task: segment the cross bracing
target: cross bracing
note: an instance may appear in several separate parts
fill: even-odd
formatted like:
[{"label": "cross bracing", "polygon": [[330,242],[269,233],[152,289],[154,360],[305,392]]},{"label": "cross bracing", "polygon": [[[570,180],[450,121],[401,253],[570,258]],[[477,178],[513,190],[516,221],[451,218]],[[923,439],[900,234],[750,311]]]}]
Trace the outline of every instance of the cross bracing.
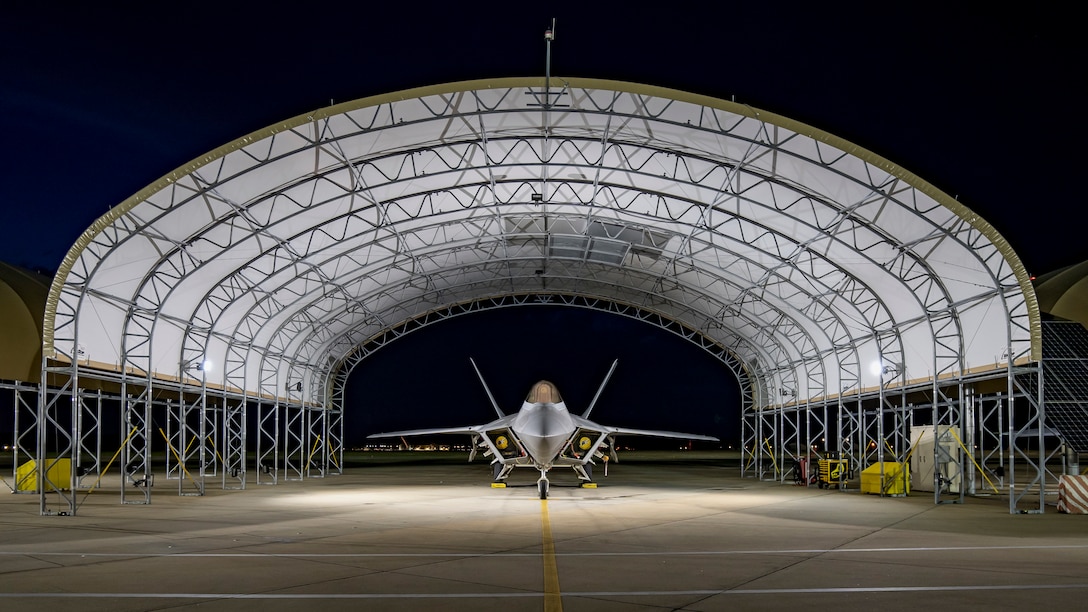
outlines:
[{"label": "cross bracing", "polygon": [[[344,398],[337,382],[358,362],[360,347],[453,306],[493,301],[516,306],[519,295],[620,304],[697,334],[703,346],[728,355],[752,410],[790,410],[788,443],[798,448],[810,421],[796,410],[838,410],[843,397],[875,394],[882,406],[889,387],[934,388],[937,380],[989,373],[1010,377],[1011,366],[1039,361],[1039,320],[1032,289],[1017,255],[985,220],[895,164],[822,131],[745,105],[629,83],[572,79],[562,83],[563,106],[531,106],[542,79],[503,79],[432,87],[336,105],[263,129],[213,151],[159,180],[98,219],[69,252],[50,294],[45,326],[46,368],[113,372],[150,402],[154,387],[270,403],[290,411],[287,478],[312,470],[298,449],[340,418],[308,416],[304,410],[342,411]],[[223,433],[235,465],[242,443],[234,431]]]}]

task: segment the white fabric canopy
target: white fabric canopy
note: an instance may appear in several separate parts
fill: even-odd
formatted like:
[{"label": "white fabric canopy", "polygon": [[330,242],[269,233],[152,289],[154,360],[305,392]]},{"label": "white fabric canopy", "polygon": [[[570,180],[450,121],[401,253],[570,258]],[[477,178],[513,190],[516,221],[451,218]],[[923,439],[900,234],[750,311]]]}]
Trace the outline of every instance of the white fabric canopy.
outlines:
[{"label": "white fabric canopy", "polygon": [[1038,357],[1038,315],[1031,286],[1016,254],[988,223],[927,183],[868,151],[803,124],[734,103],[630,83],[553,78],[548,92],[542,79],[512,79],[459,83],[397,93],[329,107],[241,138],[167,175],[100,218],[71,249],[52,287],[46,319],[45,355],[131,376],[205,382],[264,396],[288,395],[315,404],[327,403],[331,378],[359,345],[391,328],[449,305],[527,294],[581,296],[630,305],[682,324],[728,350],[756,384],[763,404],[821,398],[895,381],[900,384],[998,367]]}]

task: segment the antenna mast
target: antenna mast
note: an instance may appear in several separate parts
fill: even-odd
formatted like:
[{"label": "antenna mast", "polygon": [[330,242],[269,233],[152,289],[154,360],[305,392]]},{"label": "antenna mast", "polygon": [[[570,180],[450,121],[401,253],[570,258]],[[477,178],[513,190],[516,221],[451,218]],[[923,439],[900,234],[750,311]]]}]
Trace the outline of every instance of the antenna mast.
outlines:
[{"label": "antenna mast", "polygon": [[557,100],[568,94],[565,86],[559,91],[554,94],[550,92],[551,68],[551,45],[555,38],[556,20],[553,18],[551,27],[545,30],[546,50],[545,88],[543,92],[530,89],[525,93],[533,97],[534,102],[526,104],[527,106],[534,107],[540,107],[546,110],[550,110],[555,107],[566,107],[569,105],[554,103],[552,97],[554,95]]},{"label": "antenna mast", "polygon": [[551,57],[551,46],[555,36],[556,22],[554,17],[550,28],[546,30],[545,34],[546,46],[546,71],[544,107],[547,108],[551,106],[550,93],[550,79]]}]

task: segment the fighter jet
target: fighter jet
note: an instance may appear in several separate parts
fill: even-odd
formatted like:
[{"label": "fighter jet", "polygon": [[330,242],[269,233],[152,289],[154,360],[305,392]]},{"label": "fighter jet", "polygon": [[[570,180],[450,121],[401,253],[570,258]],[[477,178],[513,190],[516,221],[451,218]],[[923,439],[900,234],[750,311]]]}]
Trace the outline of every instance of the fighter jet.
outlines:
[{"label": "fighter jet", "polygon": [[615,460],[615,436],[620,435],[650,436],[694,440],[719,441],[716,437],[667,431],[633,429],[600,425],[588,419],[597,401],[618,363],[614,362],[588,407],[580,416],[571,414],[554,384],[545,380],[534,383],[518,413],[507,415],[502,412],[474,361],[470,360],[498,417],[498,419],[482,425],[448,428],[422,429],[373,434],[368,438],[381,438],[441,434],[469,434],[473,441],[469,461],[474,459],[478,450],[484,450],[484,457],[491,457],[494,481],[493,486],[503,486],[514,468],[530,468],[538,470],[540,475],[537,484],[540,499],[546,499],[549,492],[548,472],[554,467],[570,467],[576,473],[582,486],[593,486],[592,469],[595,457],[607,461],[609,455]]}]

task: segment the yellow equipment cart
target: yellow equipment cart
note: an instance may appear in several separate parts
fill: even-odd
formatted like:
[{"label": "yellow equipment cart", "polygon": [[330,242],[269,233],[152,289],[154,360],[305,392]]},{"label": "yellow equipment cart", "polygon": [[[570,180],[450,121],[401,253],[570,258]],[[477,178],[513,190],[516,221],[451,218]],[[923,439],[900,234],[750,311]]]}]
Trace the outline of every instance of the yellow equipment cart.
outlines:
[{"label": "yellow equipment cart", "polygon": [[849,461],[846,459],[818,459],[818,480],[817,484],[819,488],[829,488],[833,486],[843,488],[849,479]]}]

